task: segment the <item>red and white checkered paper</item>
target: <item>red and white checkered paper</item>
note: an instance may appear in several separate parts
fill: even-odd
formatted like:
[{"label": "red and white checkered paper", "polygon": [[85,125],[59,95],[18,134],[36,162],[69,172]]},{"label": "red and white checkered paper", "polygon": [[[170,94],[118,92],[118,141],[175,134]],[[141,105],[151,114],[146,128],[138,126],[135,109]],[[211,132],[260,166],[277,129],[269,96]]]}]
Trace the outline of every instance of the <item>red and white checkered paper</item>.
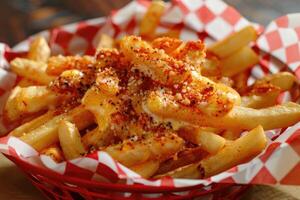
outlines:
[{"label": "red and white checkered paper", "polygon": [[[146,180],[114,160],[106,153],[100,151],[84,157],[57,164],[49,156],[41,155],[32,148],[15,137],[4,137],[0,139],[0,151],[5,154],[13,155],[33,164],[53,170],[63,175],[79,177],[85,179],[114,182],[120,179],[126,179],[128,184],[142,184],[146,186],[159,186],[182,187],[202,184],[209,189],[209,185],[214,182],[220,183],[265,184],[292,184],[299,185],[300,165],[300,123],[283,130],[266,131],[269,138],[280,135],[275,140],[271,141],[263,153],[248,163],[237,166],[225,172],[204,180],[193,180],[164,178],[160,180]],[[167,5],[167,11],[163,14],[158,31],[162,33],[175,26],[180,28],[180,37],[184,40],[202,39],[207,43],[221,39],[246,26],[252,24],[240,15],[237,11],[220,0],[200,0],[196,1],[190,0],[175,0]],[[106,19],[102,18],[84,21],[40,33],[47,38],[54,55],[59,54],[93,54],[100,35],[105,33],[116,38],[121,37],[126,34],[138,34],[138,24],[150,3],[145,0],[139,0],[132,2],[120,10],[112,12],[111,16]],[[260,64],[254,67],[252,71],[252,80],[269,73],[274,73],[281,70],[292,70],[300,79],[300,50],[300,13],[282,17],[272,22],[260,36],[257,41],[256,45],[260,53]],[[31,37],[11,50],[5,44],[0,44],[0,109],[2,109],[9,90],[16,84],[17,76],[8,71],[9,67],[8,62],[15,57],[25,55]],[[0,123],[0,130],[3,132],[11,127]],[[288,94],[283,94],[282,99],[288,99]],[[262,28],[256,25],[255,26],[262,32]]]}]

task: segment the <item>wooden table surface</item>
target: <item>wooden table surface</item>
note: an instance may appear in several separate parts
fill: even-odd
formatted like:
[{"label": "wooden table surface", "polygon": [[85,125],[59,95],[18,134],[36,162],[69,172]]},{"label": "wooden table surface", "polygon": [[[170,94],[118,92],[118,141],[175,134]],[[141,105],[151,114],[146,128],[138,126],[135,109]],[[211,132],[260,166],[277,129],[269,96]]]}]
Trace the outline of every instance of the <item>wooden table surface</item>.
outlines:
[{"label": "wooden table surface", "polygon": [[[300,12],[300,0],[224,0],[235,7],[245,16],[250,20],[257,22],[263,25],[267,25],[271,20],[288,13]],[[34,188],[31,184],[15,165],[0,155],[0,200],[12,199],[15,200],[41,200],[45,199],[38,190]],[[0,0],[0,42],[6,42],[12,45],[18,42],[31,33],[28,30],[30,25],[25,20],[29,17],[15,12],[14,10],[5,6],[11,0]],[[287,200],[300,199],[300,187],[286,186],[271,187],[269,186],[252,186],[245,194],[242,199],[247,200],[263,200],[268,199],[277,200]],[[107,14],[109,10],[118,8],[130,0],[116,0],[112,1],[108,0],[98,0],[101,1],[100,8],[101,12],[96,12],[96,16],[102,16]],[[76,6],[71,9],[73,13],[77,13],[80,17],[84,15],[84,18],[95,17],[95,13],[84,12],[81,5],[80,7],[77,3]],[[90,0],[90,8],[93,7],[91,3],[97,1],[97,0]],[[75,1],[66,0],[64,1],[72,4]],[[15,32],[10,31],[13,29],[19,30]]]}]

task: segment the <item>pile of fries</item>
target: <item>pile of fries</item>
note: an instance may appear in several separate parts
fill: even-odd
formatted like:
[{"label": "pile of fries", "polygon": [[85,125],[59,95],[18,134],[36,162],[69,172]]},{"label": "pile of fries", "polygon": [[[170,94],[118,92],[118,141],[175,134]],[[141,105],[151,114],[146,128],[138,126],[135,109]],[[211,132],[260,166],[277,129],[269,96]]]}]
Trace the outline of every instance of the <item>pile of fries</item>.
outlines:
[{"label": "pile of fries", "polygon": [[140,24],[140,36],[126,36],[117,41],[105,34],[101,36],[95,55],[51,56],[51,51],[45,39],[37,36],[31,43],[27,58],[16,58],[10,62],[12,71],[22,78],[12,91],[5,106],[4,116],[7,123],[19,123],[18,127],[11,131],[9,135],[18,137],[41,153],[51,156],[56,162],[77,158],[98,150],[105,151],[117,161],[146,178],[157,178],[165,176],[180,178],[206,178],[248,161],[262,152],[266,146],[267,141],[264,131],[293,125],[300,120],[300,105],[291,102],[276,106],[278,95],[284,91],[293,91],[297,83],[293,74],[286,72],[266,76],[247,87],[249,69],[258,62],[258,56],[248,44],[257,38],[256,31],[249,26],[206,48],[202,41],[183,41],[178,38],[178,30],[173,29],[163,34],[156,34],[156,29],[166,5],[161,1],[153,1]]}]

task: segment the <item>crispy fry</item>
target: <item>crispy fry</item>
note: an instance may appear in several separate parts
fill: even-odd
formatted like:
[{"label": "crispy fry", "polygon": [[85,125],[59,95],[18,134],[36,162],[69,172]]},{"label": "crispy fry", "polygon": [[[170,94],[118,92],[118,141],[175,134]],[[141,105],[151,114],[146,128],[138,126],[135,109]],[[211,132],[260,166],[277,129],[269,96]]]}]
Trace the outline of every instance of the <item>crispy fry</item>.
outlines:
[{"label": "crispy fry", "polygon": [[245,46],[233,54],[221,60],[221,72],[223,76],[227,76],[230,77],[235,75],[248,69],[254,65],[258,63],[258,56],[250,47],[246,46]]},{"label": "crispy fry", "polygon": [[54,78],[53,76],[49,76],[45,71],[47,67],[47,64],[45,63],[31,60],[22,58],[15,58],[15,59],[11,61],[10,66],[11,64],[11,70],[17,74],[18,75],[26,78],[27,79],[34,81],[40,84],[45,85],[49,84]]},{"label": "crispy fry", "polygon": [[189,66],[185,63],[177,60],[167,55],[164,51],[152,48],[151,45],[144,41],[142,41],[140,37],[133,36],[124,37],[121,41],[120,47],[125,56],[129,58],[132,62],[135,68],[139,70],[143,73],[150,77],[154,80],[167,85],[172,85],[178,83],[182,83],[190,77],[190,73],[188,71]]},{"label": "crispy fry", "polygon": [[86,153],[82,143],[81,140],[80,134],[74,123],[63,120],[59,123],[58,130],[58,135],[60,144],[64,154],[65,158],[69,160],[82,156]]},{"label": "crispy fry", "polygon": [[105,48],[113,48],[114,46],[114,39],[108,35],[106,34],[101,34],[99,42],[96,49]]},{"label": "crispy fry", "polygon": [[155,32],[157,27],[159,23],[160,18],[163,13],[165,9],[165,5],[163,1],[159,0],[156,0],[152,1],[146,13],[142,19],[139,26],[140,30],[140,34],[143,38],[147,39],[151,39],[155,36]]},{"label": "crispy fry", "polygon": [[20,137],[33,130],[42,125],[53,118],[55,116],[53,112],[51,111],[48,112],[30,121],[25,123],[11,131],[11,132],[8,134],[16,137]]},{"label": "crispy fry", "polygon": [[246,107],[259,109],[260,108],[264,108],[276,105],[277,103],[277,99],[280,93],[280,91],[278,90],[272,90],[264,94],[257,95],[253,94],[248,96],[243,96],[241,106]]},{"label": "crispy fry", "polygon": [[40,36],[38,36],[34,38],[30,45],[28,55],[28,59],[41,62],[47,62],[47,61],[50,56],[51,52],[49,47],[45,38]]},{"label": "crispy fry", "polygon": [[159,167],[159,161],[157,160],[151,160],[140,164],[136,165],[130,167],[130,169],[141,175],[144,178],[149,178],[155,174]]},{"label": "crispy fry", "polygon": [[216,55],[220,58],[224,58],[229,56],[233,54],[243,47],[245,46],[250,42],[256,40],[257,36],[257,34],[255,30],[252,26],[247,26],[239,31],[214,44],[208,48],[208,51]]},{"label": "crispy fry", "polygon": [[208,157],[204,159],[197,163],[186,166],[165,174],[163,175],[157,176],[157,178],[164,176],[170,176],[174,178],[206,178],[219,173],[223,171],[227,170],[234,166],[248,161],[252,159],[260,153],[265,147],[267,143],[267,140],[262,127],[258,126],[245,135],[231,143],[216,154]]},{"label": "crispy fry", "polygon": [[49,58],[48,63],[48,65],[46,69],[47,74],[56,76],[61,74],[63,71],[73,69],[85,69],[87,68],[95,63],[95,59],[93,57],[89,56],[65,56],[57,55],[59,56],[54,56]]},{"label": "crispy fry", "polygon": [[53,145],[41,151],[41,154],[43,154],[51,157],[55,162],[59,163],[63,161],[64,159],[63,153],[59,147],[58,145]]},{"label": "crispy fry", "polygon": [[169,121],[167,120],[183,121],[187,123],[193,124],[197,126],[205,126],[228,129],[241,129],[250,130],[261,124],[265,130],[268,130],[283,127],[287,127],[294,124],[300,120],[300,105],[293,103],[288,103],[281,105],[271,107],[262,109],[255,109],[236,106],[227,114],[221,117],[217,117],[213,116],[208,117],[196,111],[195,108],[181,105],[165,97],[163,99],[159,96],[152,93],[148,98],[144,106],[144,110],[154,117],[159,119]]},{"label": "crispy fry", "polygon": [[205,129],[190,127],[185,127],[180,130],[179,135],[184,138],[184,139],[193,143],[196,144],[200,145],[202,149],[210,153],[211,154],[215,154],[221,149],[224,147],[226,140],[222,137],[212,132],[208,131],[205,130]]},{"label": "crispy fry", "polygon": [[24,88],[22,88],[18,86],[16,86],[11,93],[5,105],[4,112],[5,118],[9,120],[9,121],[13,121],[18,119],[22,117],[24,115],[31,113],[36,113],[36,112],[44,110],[52,106],[53,107],[56,103],[58,99],[58,96],[54,93],[49,90],[44,86],[31,86]]},{"label": "crispy fry", "polygon": [[226,139],[227,141],[225,142],[228,142],[228,140],[235,140],[239,138],[241,134],[242,131],[240,130],[235,130],[231,129],[233,130],[226,130],[222,133],[222,137]]},{"label": "crispy fry", "polygon": [[161,49],[163,50],[169,55],[175,50],[183,43],[180,39],[167,37],[160,37],[153,40],[151,44],[153,48]]},{"label": "crispy fry", "polygon": [[171,171],[180,167],[191,164],[197,162],[201,160],[206,156],[208,155],[201,147],[198,147],[194,148],[186,149],[178,153],[173,157],[161,163],[158,170],[157,170],[156,174],[163,174],[167,172]]},{"label": "crispy fry", "polygon": [[69,120],[74,123],[75,123],[78,129],[81,130],[86,127],[92,124],[93,122],[93,117],[90,112],[84,109],[83,106],[80,106],[75,108],[67,113],[56,116],[44,124],[35,129],[28,132],[20,138],[22,140],[33,147],[34,148],[38,151],[43,149],[57,142],[58,142],[58,126],[60,121],[65,120]]},{"label": "crispy fry", "polygon": [[155,135],[145,139],[146,140],[140,140],[136,141],[126,140],[121,144],[110,146],[104,149],[104,151],[111,155],[115,159],[126,166],[131,166],[140,164],[146,161],[155,159],[160,160],[164,160],[166,159],[175,153],[181,150],[184,144],[183,140],[175,134],[167,133],[163,135]]},{"label": "crispy fry", "polygon": [[278,72],[280,73],[272,74],[265,76],[261,79],[257,80],[254,84],[254,86],[256,85],[267,84],[271,84],[280,88],[284,91],[289,90],[291,89],[293,85],[296,81],[296,78],[292,73],[288,72]]}]

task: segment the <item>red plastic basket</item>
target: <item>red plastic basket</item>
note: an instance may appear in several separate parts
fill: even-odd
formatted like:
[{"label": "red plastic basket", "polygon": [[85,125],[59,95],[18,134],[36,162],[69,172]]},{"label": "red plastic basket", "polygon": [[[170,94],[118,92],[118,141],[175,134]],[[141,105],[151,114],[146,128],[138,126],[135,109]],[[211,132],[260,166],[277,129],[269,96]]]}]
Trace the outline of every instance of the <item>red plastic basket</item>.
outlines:
[{"label": "red plastic basket", "polygon": [[34,186],[35,186],[49,199],[54,200],[72,200],[85,199],[89,200],[102,199],[148,199],[155,200],[164,198],[165,199],[179,200],[180,199],[191,199],[197,197],[209,197],[214,200],[223,199],[239,199],[243,193],[250,185],[224,184],[213,184],[208,188],[201,185],[189,187],[173,188],[165,186],[158,187],[141,185],[137,184],[131,185],[119,183],[107,183],[95,181],[81,179],[64,175],[64,176],[53,171],[33,165],[16,157],[5,155],[5,156],[17,165],[27,176]]}]

